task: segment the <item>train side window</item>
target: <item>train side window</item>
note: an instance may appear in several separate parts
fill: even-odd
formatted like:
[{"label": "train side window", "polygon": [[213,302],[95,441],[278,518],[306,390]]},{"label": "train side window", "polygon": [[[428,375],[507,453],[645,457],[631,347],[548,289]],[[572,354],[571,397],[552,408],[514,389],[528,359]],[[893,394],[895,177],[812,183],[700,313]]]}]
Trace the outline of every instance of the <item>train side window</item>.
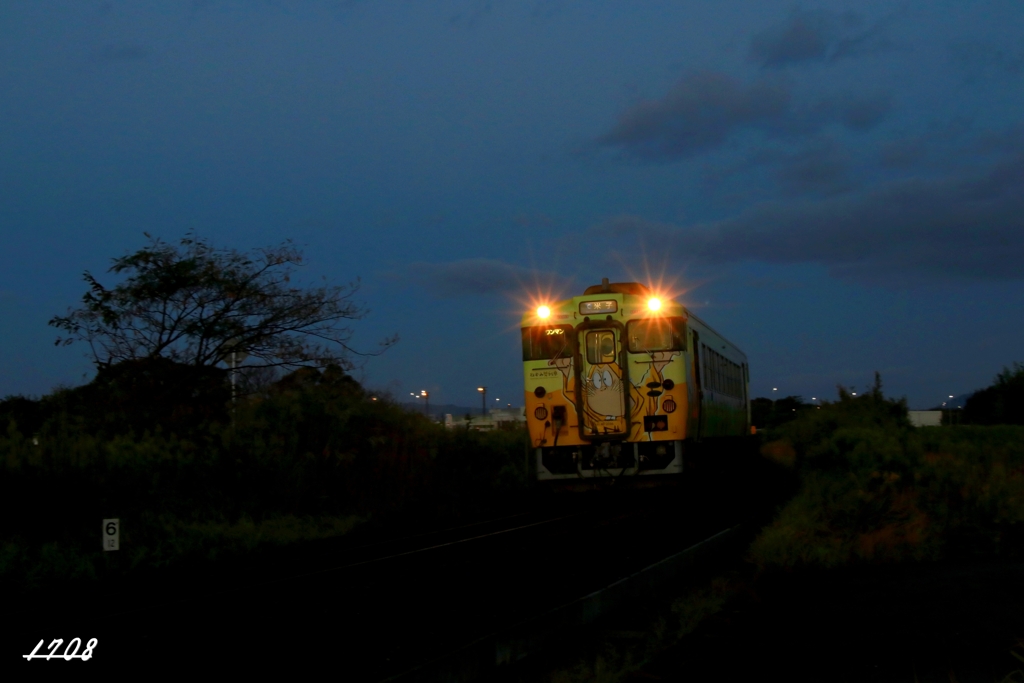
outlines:
[{"label": "train side window", "polygon": [[686,318],[681,317],[659,318],[661,317],[630,321],[627,326],[628,348],[631,353],[643,353],[657,351],[686,351],[687,326]]},{"label": "train side window", "polygon": [[523,361],[540,360],[547,360],[557,358],[571,357],[573,352],[572,344],[573,328],[569,325],[557,325],[559,326],[541,327],[541,326],[522,328]]},{"label": "train side window", "polygon": [[705,384],[707,389],[711,391],[715,391],[714,382],[712,358],[714,352],[706,348],[704,356],[705,368]]}]

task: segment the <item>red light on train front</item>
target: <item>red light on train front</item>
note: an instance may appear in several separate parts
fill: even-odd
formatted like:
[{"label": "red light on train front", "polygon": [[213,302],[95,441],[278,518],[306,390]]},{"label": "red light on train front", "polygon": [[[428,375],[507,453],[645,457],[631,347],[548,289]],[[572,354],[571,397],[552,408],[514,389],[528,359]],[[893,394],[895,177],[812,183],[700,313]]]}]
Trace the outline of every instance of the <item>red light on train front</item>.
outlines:
[{"label": "red light on train front", "polygon": [[675,411],[677,406],[675,402],[671,398],[663,400],[662,407],[666,413],[671,413]]},{"label": "red light on train front", "polygon": [[534,413],[534,417],[539,420],[543,420],[547,418],[548,414],[546,407],[540,406],[535,409]]}]

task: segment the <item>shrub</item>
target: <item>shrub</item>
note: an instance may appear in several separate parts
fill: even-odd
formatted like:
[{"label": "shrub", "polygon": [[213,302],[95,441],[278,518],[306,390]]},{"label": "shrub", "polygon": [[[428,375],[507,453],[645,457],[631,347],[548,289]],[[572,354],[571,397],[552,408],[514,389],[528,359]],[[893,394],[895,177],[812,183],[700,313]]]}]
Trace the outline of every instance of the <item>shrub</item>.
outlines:
[{"label": "shrub", "polygon": [[763,446],[762,453],[777,461],[794,463],[801,479],[800,491],[751,545],[751,558],[759,567],[836,566],[850,562],[919,560],[966,552],[1021,552],[1024,548],[1024,429],[1013,427],[952,427],[912,429],[907,421],[905,403],[883,398],[877,376],[874,390],[858,398],[840,389],[838,401],[804,414],[775,432],[779,438]]}]

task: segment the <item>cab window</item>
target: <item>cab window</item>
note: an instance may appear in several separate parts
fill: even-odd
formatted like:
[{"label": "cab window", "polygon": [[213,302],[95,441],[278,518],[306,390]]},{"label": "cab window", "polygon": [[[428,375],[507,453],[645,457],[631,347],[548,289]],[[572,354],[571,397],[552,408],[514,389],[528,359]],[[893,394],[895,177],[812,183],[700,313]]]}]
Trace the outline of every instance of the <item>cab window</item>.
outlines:
[{"label": "cab window", "polygon": [[572,356],[571,342],[573,330],[572,326],[566,325],[544,327],[530,327],[522,329],[523,361],[538,360],[545,360]]},{"label": "cab window", "polygon": [[657,351],[684,351],[686,347],[686,319],[681,317],[671,317],[667,318],[653,318],[630,321],[627,327],[628,345],[630,353],[643,353]]}]

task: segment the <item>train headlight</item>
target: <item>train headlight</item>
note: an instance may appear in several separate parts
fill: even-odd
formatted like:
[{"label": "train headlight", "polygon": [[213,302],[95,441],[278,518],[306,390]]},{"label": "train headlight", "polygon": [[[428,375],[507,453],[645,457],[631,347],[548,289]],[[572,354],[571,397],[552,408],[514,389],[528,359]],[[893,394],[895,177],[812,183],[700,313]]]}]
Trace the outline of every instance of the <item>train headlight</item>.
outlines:
[{"label": "train headlight", "polygon": [[661,300],[655,297],[648,300],[647,304],[650,311],[658,311],[661,307]]},{"label": "train headlight", "polygon": [[670,398],[663,401],[662,406],[663,410],[667,413],[671,413],[675,411],[677,406],[675,402]]},{"label": "train headlight", "polygon": [[547,319],[550,315],[550,307],[543,305],[536,308],[536,316],[542,319]]},{"label": "train headlight", "polygon": [[547,418],[548,414],[546,407],[540,406],[535,409],[534,413],[534,417],[539,420],[543,420]]}]

